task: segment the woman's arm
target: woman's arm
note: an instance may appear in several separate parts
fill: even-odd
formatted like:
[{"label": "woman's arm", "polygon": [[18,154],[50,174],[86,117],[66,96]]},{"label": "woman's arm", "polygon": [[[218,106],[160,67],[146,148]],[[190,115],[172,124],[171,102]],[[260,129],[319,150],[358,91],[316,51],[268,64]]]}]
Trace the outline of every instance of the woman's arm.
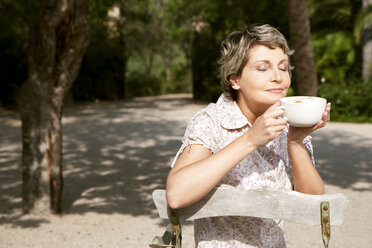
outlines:
[{"label": "woman's arm", "polygon": [[309,128],[299,128],[290,126],[288,134],[288,148],[293,170],[294,182],[294,190],[304,193],[311,194],[324,194],[324,184],[320,176],[314,166],[310,158],[306,148],[303,142],[304,138],[311,133],[316,130],[325,126],[327,121],[329,120],[331,104],[329,102],[323,114],[322,120],[314,126]]},{"label": "woman's arm", "polygon": [[198,201],[217,185],[228,172],[253,150],[256,148],[244,139],[247,137],[243,135],[215,154],[211,154],[210,150],[200,145],[190,145],[184,149],[168,176],[166,188],[166,194],[168,205],[172,208],[176,209],[190,205]]},{"label": "woman's arm", "polygon": [[294,190],[302,193],[311,194],[324,194],[324,187],[323,182],[320,176],[312,163],[306,148],[303,143],[293,142],[288,142],[288,146],[293,172],[293,176]]}]

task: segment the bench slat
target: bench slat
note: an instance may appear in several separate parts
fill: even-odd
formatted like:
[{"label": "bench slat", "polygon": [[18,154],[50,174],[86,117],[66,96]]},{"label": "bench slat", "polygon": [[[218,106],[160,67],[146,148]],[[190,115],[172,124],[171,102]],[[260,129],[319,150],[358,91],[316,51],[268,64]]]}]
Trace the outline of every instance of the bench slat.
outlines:
[{"label": "bench slat", "polygon": [[[227,185],[220,185],[195,204],[178,210],[179,218],[181,222],[202,218],[221,216],[247,216],[276,219],[281,219],[286,221],[310,225],[320,225],[320,206],[321,202],[326,201],[330,204],[331,225],[342,225],[346,209],[349,203],[348,198],[342,194],[309,195],[290,190],[282,189],[264,188],[253,190],[240,190],[234,187]],[[153,199],[159,214],[160,218],[169,219],[169,215],[165,195],[165,190],[156,189],[153,193]]]}]

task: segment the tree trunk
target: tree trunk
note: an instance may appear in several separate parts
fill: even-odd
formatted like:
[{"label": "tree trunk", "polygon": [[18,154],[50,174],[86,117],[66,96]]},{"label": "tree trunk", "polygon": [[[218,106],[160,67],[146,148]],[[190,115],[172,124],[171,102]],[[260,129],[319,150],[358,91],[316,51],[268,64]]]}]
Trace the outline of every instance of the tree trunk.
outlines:
[{"label": "tree trunk", "polygon": [[[363,49],[363,58],[362,75],[364,82],[368,82],[370,78],[372,69],[372,63],[371,65],[372,59],[372,26],[371,24],[364,26],[363,33],[362,41]],[[363,0],[362,3],[362,8],[365,8],[372,4],[372,0]]]},{"label": "tree trunk", "polygon": [[306,0],[288,0],[288,9],[289,27],[291,44],[295,51],[294,56],[294,70],[297,95],[307,95],[316,96],[318,83],[311,41],[310,23],[308,13]]},{"label": "tree trunk", "polygon": [[61,198],[63,185],[62,166],[62,143],[61,122],[63,102],[66,95],[76,77],[80,67],[82,59],[87,47],[89,38],[89,28],[86,17],[85,0],[70,0],[66,1],[50,0],[42,0],[40,4],[40,10],[38,18],[31,29],[28,59],[28,78],[21,90],[19,101],[22,122],[23,154],[22,166],[23,174],[23,188],[22,192],[24,213],[61,213]]},{"label": "tree trunk", "polygon": [[217,61],[219,54],[219,44],[217,44],[216,39],[211,35],[210,31],[201,31],[203,32],[194,31],[192,43],[191,54],[192,69],[193,91],[193,98],[196,100],[211,102],[216,101],[221,93],[221,89],[218,78],[218,71],[217,64],[212,62]]}]

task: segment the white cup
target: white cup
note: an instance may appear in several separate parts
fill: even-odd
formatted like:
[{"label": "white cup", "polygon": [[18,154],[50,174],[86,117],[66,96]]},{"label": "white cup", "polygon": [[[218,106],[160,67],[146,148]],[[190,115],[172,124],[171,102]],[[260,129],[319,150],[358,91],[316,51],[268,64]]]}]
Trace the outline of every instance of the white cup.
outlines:
[{"label": "white cup", "polygon": [[314,125],[319,122],[322,118],[322,116],[326,107],[327,100],[323,98],[319,97],[305,96],[292,96],[290,97],[285,97],[280,100],[281,106],[285,107],[284,108],[284,117],[287,118],[289,124],[298,127],[309,127]]}]

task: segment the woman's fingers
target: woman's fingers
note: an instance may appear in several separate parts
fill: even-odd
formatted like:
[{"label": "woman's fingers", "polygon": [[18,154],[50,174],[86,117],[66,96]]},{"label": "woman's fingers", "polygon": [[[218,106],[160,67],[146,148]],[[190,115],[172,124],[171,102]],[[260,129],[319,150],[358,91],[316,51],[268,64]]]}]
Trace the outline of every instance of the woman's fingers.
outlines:
[{"label": "woman's fingers", "polygon": [[283,130],[287,127],[287,123],[286,119],[281,118],[275,119],[277,118],[271,118],[267,120],[266,121],[266,128],[265,132],[270,141],[271,140],[275,139],[278,136],[283,133]]},{"label": "woman's fingers", "polygon": [[254,122],[252,127],[249,131],[255,140],[254,144],[260,145],[265,144],[270,141],[274,139],[278,136],[283,133],[283,131],[287,126],[287,121],[285,118],[281,118],[284,113],[283,107],[281,107],[279,101],[268,108],[263,115],[259,116]]},{"label": "woman's fingers", "polygon": [[313,129],[314,129],[315,132],[315,130],[325,126],[326,124],[330,119],[330,113],[331,107],[331,103],[327,103],[326,107],[321,120],[315,125]]},{"label": "woman's fingers", "polygon": [[274,118],[271,120],[271,124],[274,126],[284,126],[284,128],[287,124],[287,119],[285,118]]},{"label": "woman's fingers", "polygon": [[279,105],[279,102],[275,104],[270,107],[265,113],[266,117],[269,118],[281,118],[284,114],[284,107]]},{"label": "woman's fingers", "polygon": [[330,113],[331,107],[331,103],[327,103],[327,105],[324,113],[325,121],[329,121],[330,119]]}]

